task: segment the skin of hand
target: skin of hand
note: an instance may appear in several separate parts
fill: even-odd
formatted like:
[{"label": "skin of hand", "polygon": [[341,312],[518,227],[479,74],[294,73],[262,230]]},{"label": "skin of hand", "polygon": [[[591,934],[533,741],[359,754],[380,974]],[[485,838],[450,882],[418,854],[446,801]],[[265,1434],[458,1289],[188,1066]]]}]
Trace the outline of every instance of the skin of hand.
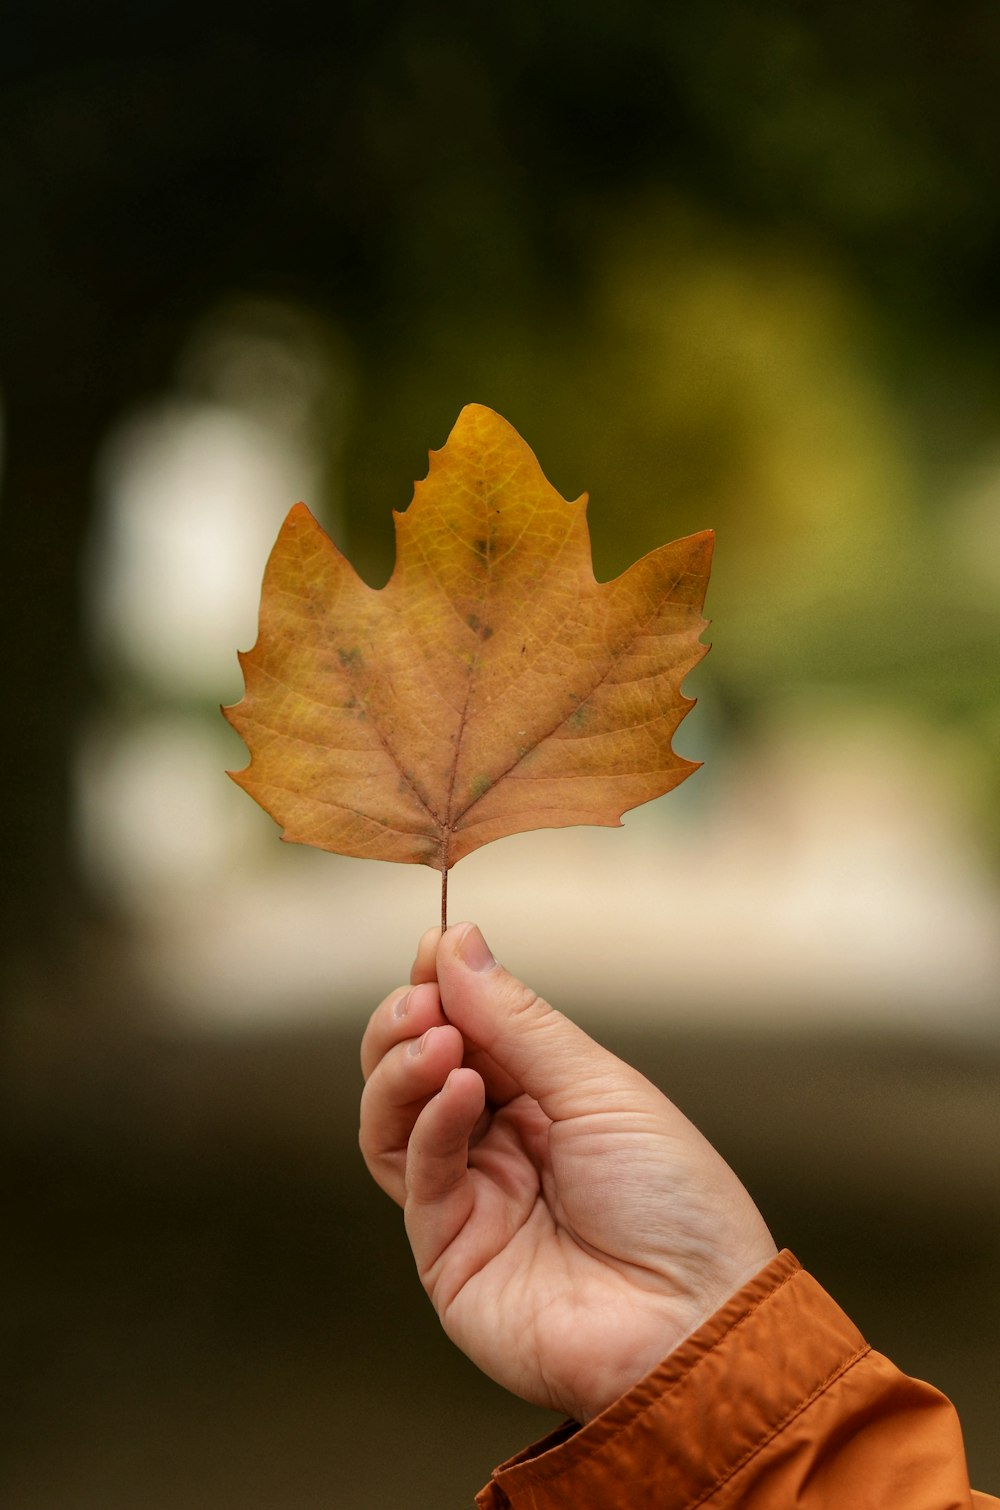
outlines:
[{"label": "skin of hand", "polygon": [[434,928],[422,938],[408,987],[393,991],[373,1013],[362,1044],[361,1150],[375,1181],[404,1209],[406,1228],[420,1276],[449,1337],[490,1377],[523,1398],[585,1423],[606,1408],[693,1332],[778,1251],[744,1186],[697,1129],[643,1076],[603,1048],[495,962],[476,926],[459,923],[443,934]]}]

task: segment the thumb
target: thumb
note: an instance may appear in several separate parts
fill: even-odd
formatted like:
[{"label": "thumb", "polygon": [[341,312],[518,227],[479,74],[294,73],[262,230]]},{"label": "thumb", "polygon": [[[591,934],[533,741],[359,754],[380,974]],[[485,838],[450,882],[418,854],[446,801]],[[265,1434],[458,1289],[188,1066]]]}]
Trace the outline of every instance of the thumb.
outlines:
[{"label": "thumb", "polygon": [[496,961],[476,925],[460,923],[445,931],[437,947],[436,968],[443,1012],[469,1043],[484,1051],[526,1093],[537,1101],[550,1120],[557,1121],[635,1103],[638,1096],[658,1094],[644,1077],[610,1053]]}]

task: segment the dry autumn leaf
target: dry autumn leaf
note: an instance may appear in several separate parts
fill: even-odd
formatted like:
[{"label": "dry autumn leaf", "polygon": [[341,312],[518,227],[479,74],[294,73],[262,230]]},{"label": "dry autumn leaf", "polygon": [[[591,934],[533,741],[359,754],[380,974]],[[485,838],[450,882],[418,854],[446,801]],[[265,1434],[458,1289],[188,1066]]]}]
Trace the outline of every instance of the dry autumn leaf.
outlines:
[{"label": "dry autumn leaf", "polygon": [[699,641],[713,542],[710,530],[653,550],[614,581],[599,584],[593,575],[584,497],[568,503],[549,485],[531,451],[508,423],[485,406],[467,405],[405,512],[394,515],[398,554],[392,577],[381,591],[366,586],[302,503],[293,507],[282,527],[263,576],[258,643],[240,657],[247,687],[242,701],[223,711],[251,750],[250,766],[232,776],[283,828],[284,839],[354,856],[427,864],[442,872],[443,921],[448,870],[484,843],[524,830],[580,824],[620,826],[621,813],[671,789],[698,767],[671,750],[672,735],[694,702],[681,694],[681,681],[706,651]]}]

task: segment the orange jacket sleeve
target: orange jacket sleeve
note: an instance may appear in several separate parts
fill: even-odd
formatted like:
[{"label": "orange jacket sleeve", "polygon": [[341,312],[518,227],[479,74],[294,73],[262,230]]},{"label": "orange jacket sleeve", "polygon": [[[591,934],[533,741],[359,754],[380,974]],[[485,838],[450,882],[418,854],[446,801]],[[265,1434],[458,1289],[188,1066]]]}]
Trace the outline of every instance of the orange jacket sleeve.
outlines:
[{"label": "orange jacket sleeve", "polygon": [[570,1422],[499,1469],[477,1499],[480,1510],[712,1510],[985,1510],[1000,1510],[1000,1500],[970,1490],[960,1426],[951,1402],[929,1385],[910,1379],[868,1346],[848,1317],[787,1251],[776,1258],[650,1374],[584,1428]]}]

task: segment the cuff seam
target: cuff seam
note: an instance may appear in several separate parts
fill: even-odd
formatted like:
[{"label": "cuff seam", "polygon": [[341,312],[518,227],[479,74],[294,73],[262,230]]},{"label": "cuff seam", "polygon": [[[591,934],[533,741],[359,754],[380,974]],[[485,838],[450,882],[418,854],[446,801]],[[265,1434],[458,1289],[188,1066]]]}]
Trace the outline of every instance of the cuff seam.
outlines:
[{"label": "cuff seam", "polygon": [[[649,1400],[607,1431],[607,1435],[587,1445],[585,1450],[581,1450],[577,1463],[585,1462],[596,1453],[603,1451],[607,1444],[612,1441],[659,1404],[668,1395],[672,1394],[734,1333],[747,1324],[760,1309],[780,1293],[783,1288],[803,1272],[798,1266],[785,1275],[749,1307],[730,1322],[708,1347],[682,1369],[661,1395]],[[827,1387],[838,1373],[855,1361],[856,1355],[846,1364],[841,1363],[830,1377],[787,1417],[778,1424],[765,1440],[780,1431],[794,1415]],[[568,1465],[552,1462],[545,1464],[544,1457],[535,1460],[532,1466],[538,1478],[548,1480],[565,1472]],[[690,1510],[702,1503],[703,1499],[692,1503]],[[569,1439],[579,1443],[579,1436]],[[750,1456],[759,1449],[755,1446]]]},{"label": "cuff seam", "polygon": [[686,1502],[684,1510],[694,1510],[703,1505],[755,1458],[761,1451],[806,1410],[841,1377],[871,1352],[871,1346],[866,1344],[846,1360],[841,1363],[802,1401],[791,1410],[749,1449],[743,1457],[696,1499]]}]

